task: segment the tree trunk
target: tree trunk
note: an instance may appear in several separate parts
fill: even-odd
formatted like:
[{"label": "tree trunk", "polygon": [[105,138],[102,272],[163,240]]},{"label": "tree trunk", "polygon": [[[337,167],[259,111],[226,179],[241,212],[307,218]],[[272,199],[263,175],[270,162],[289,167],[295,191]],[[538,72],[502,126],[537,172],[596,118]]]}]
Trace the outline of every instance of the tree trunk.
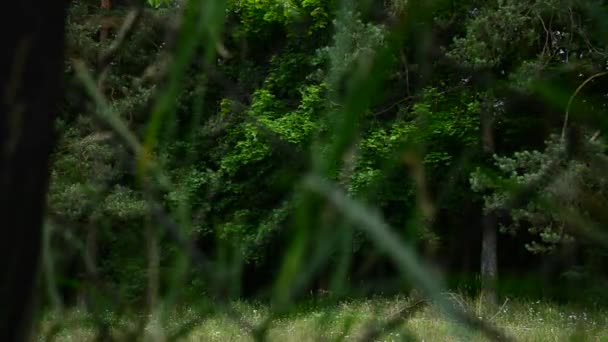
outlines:
[{"label": "tree trunk", "polygon": [[[496,306],[497,298],[496,290],[498,269],[497,262],[497,221],[496,214],[491,211],[484,214],[482,221],[482,235],[481,258],[481,303],[484,310],[491,310]],[[486,104],[488,108],[483,109],[481,120],[482,130],[482,141],[484,152],[490,161],[495,152],[493,132],[493,119],[490,105]],[[491,101],[490,99],[485,101]]]},{"label": "tree trunk", "polygon": [[497,268],[497,227],[495,213],[489,213],[484,216],[483,221],[481,257],[481,298],[482,304],[485,309],[490,309],[496,306],[497,300],[497,295],[496,290],[498,269]]},{"label": "tree trunk", "polygon": [[160,284],[159,285],[160,275],[160,257],[158,235],[158,231],[153,226],[153,222],[146,222],[146,235],[147,243],[148,263],[147,268],[148,266],[148,309],[150,314],[153,314],[157,308]]},{"label": "tree trunk", "polygon": [[[100,30],[100,42],[104,42],[105,41],[109,38],[110,26],[104,21],[103,20]],[[112,9],[112,5],[111,0],[101,0],[101,9],[104,10],[108,11]]]},{"label": "tree trunk", "polygon": [[66,1],[23,0],[5,3],[2,12],[2,24],[9,26],[3,30],[0,70],[0,225],[3,229],[0,241],[0,341],[25,341],[30,338],[37,276],[41,249],[42,227],[49,170],[49,158],[54,142],[53,123],[57,109],[63,75],[64,26]]}]

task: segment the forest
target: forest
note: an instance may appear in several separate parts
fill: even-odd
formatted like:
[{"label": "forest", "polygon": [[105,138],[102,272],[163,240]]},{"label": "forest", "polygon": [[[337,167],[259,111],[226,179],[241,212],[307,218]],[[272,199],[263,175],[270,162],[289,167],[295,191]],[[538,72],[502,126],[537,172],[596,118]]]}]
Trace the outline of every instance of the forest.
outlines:
[{"label": "forest", "polygon": [[64,0],[26,0],[6,6],[2,22],[15,22],[5,33],[0,75],[0,213],[4,236],[0,240],[0,341],[608,341],[608,172],[608,9],[606,0]]}]

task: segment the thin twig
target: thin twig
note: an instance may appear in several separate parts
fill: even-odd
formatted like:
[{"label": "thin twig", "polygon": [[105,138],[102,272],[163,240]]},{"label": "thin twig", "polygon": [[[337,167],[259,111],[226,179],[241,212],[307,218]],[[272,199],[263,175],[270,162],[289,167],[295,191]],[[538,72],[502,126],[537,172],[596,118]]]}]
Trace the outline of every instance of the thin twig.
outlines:
[{"label": "thin twig", "polygon": [[382,114],[392,109],[396,106],[404,102],[413,98],[412,96],[407,96],[403,98],[402,98],[395,102],[384,108],[379,111],[375,112],[371,115],[376,116],[377,116]]},{"label": "thin twig", "polygon": [[489,321],[493,321],[502,311],[508,302],[509,302],[509,298],[506,298],[504,302],[495,314],[490,318],[489,317]]},{"label": "thin twig", "polygon": [[384,334],[397,328],[407,320],[411,318],[415,314],[423,309],[428,303],[426,300],[419,300],[414,303],[403,307],[381,324],[374,324],[365,329],[361,335],[357,340],[362,342],[367,341],[374,341],[380,338]]},{"label": "thin twig", "polygon": [[608,70],[603,72],[597,73],[591,76],[581,83],[572,95],[569,100],[566,108],[564,120],[561,135],[561,142],[565,141],[566,131],[568,123],[569,117],[569,113],[572,103],[574,99],[586,84],[599,77],[603,76],[608,75]]},{"label": "thin twig", "polygon": [[[541,53],[542,56],[545,56],[545,53],[548,57],[550,55],[550,51],[549,40],[551,34],[544,21],[541,16],[538,13],[537,16],[541,23],[545,32],[545,43],[543,47],[543,49]],[[548,61],[544,62],[548,64]]]},{"label": "thin twig", "polygon": [[124,21],[116,38],[112,43],[109,48],[102,53],[99,59],[98,69],[102,71],[106,69],[109,65],[116,54],[122,47],[137,25],[140,20],[142,16],[143,10],[141,6],[137,6],[128,13]]}]

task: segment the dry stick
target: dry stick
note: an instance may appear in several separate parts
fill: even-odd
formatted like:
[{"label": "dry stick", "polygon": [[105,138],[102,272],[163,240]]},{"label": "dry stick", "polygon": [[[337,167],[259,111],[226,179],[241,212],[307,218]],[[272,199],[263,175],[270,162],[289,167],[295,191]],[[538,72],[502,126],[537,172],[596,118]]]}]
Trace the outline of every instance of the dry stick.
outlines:
[{"label": "dry stick", "polygon": [[600,77],[607,75],[608,75],[608,71],[597,73],[588,78],[578,86],[578,87],[569,99],[565,113],[564,121],[562,129],[561,138],[561,142],[565,141],[566,130],[568,125],[569,113],[572,103],[574,99],[586,84],[587,84],[594,79]]},{"label": "dry stick", "polygon": [[153,223],[147,218],[145,225],[146,242],[148,263],[147,262],[148,276],[148,285],[147,283],[148,291],[148,296],[147,301],[148,311],[156,317],[156,309],[158,304],[160,283],[160,256],[158,231],[153,227]]},{"label": "dry stick", "polygon": [[103,94],[104,85],[109,69],[112,60],[130,35],[141,17],[143,11],[141,6],[137,6],[132,10],[130,11],[121,28],[116,39],[112,43],[109,48],[100,55],[97,65],[97,69],[99,70],[99,75],[97,84],[99,89]]},{"label": "dry stick", "polygon": [[182,23],[183,15],[178,15],[174,21],[170,21],[166,26],[165,31],[165,38],[162,44],[164,51],[159,52],[159,56],[156,61],[147,66],[140,77],[141,78],[135,82],[143,82],[150,81],[156,83],[165,78],[168,72],[170,63],[172,62],[172,56],[165,51],[171,51],[176,47]]},{"label": "dry stick", "polygon": [[98,66],[99,70],[103,70],[107,68],[116,54],[122,47],[127,39],[131,34],[136,26],[139,22],[142,16],[143,10],[141,6],[137,6],[129,12],[116,38],[112,43],[109,48],[102,53],[99,59]]},{"label": "dry stick", "polygon": [[397,328],[405,321],[412,317],[416,313],[423,309],[428,303],[426,300],[420,300],[408,306],[402,307],[398,312],[394,314],[386,321],[381,324],[372,325],[365,330],[357,340],[361,342],[368,341],[375,341],[384,335],[387,331],[391,331]]},{"label": "dry stick", "polygon": [[[545,56],[545,54],[550,55],[549,39],[551,34],[544,21],[541,16],[537,14],[537,16],[541,23],[545,32],[545,41],[542,52],[541,53],[542,56]],[[544,64],[544,65],[548,65],[549,60],[547,58],[547,60]]]},{"label": "dry stick", "polygon": [[42,256],[43,254],[42,267],[43,275],[46,282],[46,286],[47,292],[54,310],[55,310],[61,314],[63,311],[63,306],[61,301],[59,292],[56,286],[57,282],[55,276],[54,259],[51,247],[51,238],[53,227],[47,220],[45,220],[43,233]]},{"label": "dry stick", "polygon": [[377,116],[383,114],[388,111],[392,109],[396,106],[413,98],[414,97],[409,95],[405,97],[400,99],[386,107],[372,114],[373,116]]},{"label": "dry stick", "polygon": [[489,320],[490,321],[494,320],[502,311],[508,302],[509,300],[509,298],[506,298],[504,302],[498,310]]},{"label": "dry stick", "polygon": [[[576,25],[575,23],[574,14],[573,10],[571,6],[569,6],[568,9],[570,16],[569,15],[571,27],[570,28],[570,32],[575,32],[576,28],[575,30]],[[568,46],[572,46],[574,35],[570,33],[569,38]],[[568,58],[568,54],[566,54],[566,58]],[[579,21],[579,25],[580,27],[580,23]]]},{"label": "dry stick", "polygon": [[407,57],[403,51],[404,50],[401,50],[401,54],[402,62],[404,66],[405,75],[406,79],[406,92],[407,96],[411,96],[410,86],[409,67],[409,63]]}]

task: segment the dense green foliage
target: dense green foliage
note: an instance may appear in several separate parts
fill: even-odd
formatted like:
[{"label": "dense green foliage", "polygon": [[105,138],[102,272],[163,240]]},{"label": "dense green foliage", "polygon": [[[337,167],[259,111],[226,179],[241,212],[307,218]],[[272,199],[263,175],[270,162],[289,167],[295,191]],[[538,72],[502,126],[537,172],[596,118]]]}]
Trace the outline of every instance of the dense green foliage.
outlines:
[{"label": "dense green foliage", "polygon": [[[78,77],[77,61],[83,61],[95,75],[101,54],[113,41],[100,41],[95,17],[125,17],[124,7],[102,14],[94,2],[73,1],[69,19],[66,77],[69,86],[58,127],[62,143],[56,148],[48,201],[53,251],[64,293],[88,290],[100,279],[127,302],[142,300],[149,286],[151,245],[157,244],[162,293],[183,279],[190,295],[199,296],[230,284],[240,293],[252,294],[288,272],[288,263],[328,247],[292,242],[329,239],[328,264],[311,272],[318,285],[307,282],[306,288],[332,286],[337,273],[350,288],[363,284],[393,284],[369,290],[401,292],[404,283],[397,276],[397,268],[363,233],[347,233],[335,243],[325,228],[339,230],[345,225],[332,209],[324,209],[322,200],[299,190],[301,180],[310,169],[320,170],[350,196],[377,209],[404,242],[415,246],[449,273],[477,272],[483,212],[500,211],[500,228],[516,237],[499,236],[499,264],[512,271],[536,273],[538,260],[550,260],[568,245],[572,255],[584,250],[585,257],[563,261],[553,276],[582,268],[593,279],[605,278],[606,177],[600,171],[605,162],[605,79],[597,77],[567,103],[581,82],[607,68],[608,9],[602,1],[560,0],[432,1],[425,5],[396,0],[383,3],[318,0],[232,0],[208,3],[198,10],[197,1],[149,1],[140,22],[103,72],[98,86],[108,105],[144,143],[163,170],[159,188],[147,191],[142,163],[94,113],[102,109],[88,100]],[[171,214],[191,241],[222,268],[238,274],[236,283],[210,274],[184,273],[180,245],[159,227],[161,219],[153,214],[156,201]],[[513,209],[509,201],[513,192],[532,183],[539,194]],[[569,106],[568,141],[550,137],[561,132],[565,107]],[[194,25],[186,19],[208,9],[214,11],[205,24]],[[318,209],[320,218],[301,218],[301,207]],[[172,30],[183,9],[185,14],[181,35]],[[308,234],[298,228],[308,224]]]}]

